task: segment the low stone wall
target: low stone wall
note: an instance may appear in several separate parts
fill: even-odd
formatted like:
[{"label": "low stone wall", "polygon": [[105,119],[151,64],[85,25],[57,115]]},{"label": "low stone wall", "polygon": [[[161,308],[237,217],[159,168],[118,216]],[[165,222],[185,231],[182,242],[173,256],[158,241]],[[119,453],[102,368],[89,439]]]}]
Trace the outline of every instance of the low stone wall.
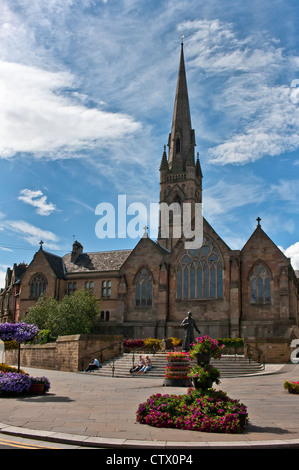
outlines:
[{"label": "low stone wall", "polygon": [[253,338],[255,339],[245,338],[244,341],[244,352],[245,356],[250,358],[259,362],[270,363],[274,364],[277,363],[286,363],[290,362],[291,358],[291,353],[293,349],[290,346],[290,340],[285,338],[279,337],[274,337],[272,338]]},{"label": "low stone wall", "polygon": [[[55,343],[49,343],[42,345],[21,345],[20,364],[21,368],[29,367],[72,372],[77,372],[86,368],[92,356],[97,357],[100,362],[108,360],[122,353],[123,351],[123,337],[119,335],[73,335],[69,336],[60,336]],[[9,350],[5,352],[5,363],[17,365],[18,361],[18,350]]]}]

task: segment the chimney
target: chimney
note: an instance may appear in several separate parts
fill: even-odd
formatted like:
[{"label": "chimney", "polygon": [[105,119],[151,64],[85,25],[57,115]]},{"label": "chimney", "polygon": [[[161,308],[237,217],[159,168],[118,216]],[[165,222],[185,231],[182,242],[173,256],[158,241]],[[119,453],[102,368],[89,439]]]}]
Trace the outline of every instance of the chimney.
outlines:
[{"label": "chimney", "polygon": [[77,259],[79,255],[83,253],[83,246],[77,241],[76,240],[73,244],[73,247],[71,255],[71,262],[73,262],[74,263]]}]

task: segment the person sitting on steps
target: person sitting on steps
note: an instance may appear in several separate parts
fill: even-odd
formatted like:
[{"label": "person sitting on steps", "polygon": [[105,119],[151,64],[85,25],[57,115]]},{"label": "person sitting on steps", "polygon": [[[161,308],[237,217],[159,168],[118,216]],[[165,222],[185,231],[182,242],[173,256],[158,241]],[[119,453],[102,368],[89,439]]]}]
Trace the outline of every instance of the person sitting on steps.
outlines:
[{"label": "person sitting on steps", "polygon": [[130,369],[130,373],[136,372],[140,371],[140,370],[145,364],[145,362],[141,354],[137,363],[137,364]]},{"label": "person sitting on steps", "polygon": [[149,371],[152,367],[151,361],[149,357],[150,356],[146,356],[145,361],[145,365],[141,368],[139,372],[145,373]]},{"label": "person sitting on steps", "polygon": [[91,358],[91,360],[94,362],[89,363],[89,364],[86,370],[84,371],[87,372],[91,372],[91,371],[99,369],[100,367],[99,361],[95,358]]}]

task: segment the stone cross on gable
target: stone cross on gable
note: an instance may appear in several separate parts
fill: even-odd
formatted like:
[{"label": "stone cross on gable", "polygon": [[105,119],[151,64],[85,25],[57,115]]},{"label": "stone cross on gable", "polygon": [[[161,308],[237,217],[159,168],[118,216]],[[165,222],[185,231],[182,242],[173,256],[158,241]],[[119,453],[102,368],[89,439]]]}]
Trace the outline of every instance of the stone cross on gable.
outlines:
[{"label": "stone cross on gable", "polygon": [[260,226],[260,224],[261,218],[259,217],[256,219],[258,223],[258,226]]},{"label": "stone cross on gable", "polygon": [[41,249],[43,249],[42,246],[44,243],[41,239],[41,241],[39,243],[41,247]]},{"label": "stone cross on gable", "polygon": [[142,228],[144,229],[144,233],[143,238],[147,238],[148,237],[148,233],[147,232],[148,228],[149,227],[145,226]]}]

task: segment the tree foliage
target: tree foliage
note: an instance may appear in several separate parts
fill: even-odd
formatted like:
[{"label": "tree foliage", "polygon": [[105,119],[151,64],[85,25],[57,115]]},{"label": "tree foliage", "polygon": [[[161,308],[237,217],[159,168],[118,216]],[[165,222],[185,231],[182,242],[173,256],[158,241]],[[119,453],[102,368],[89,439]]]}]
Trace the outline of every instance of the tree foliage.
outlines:
[{"label": "tree foliage", "polygon": [[35,306],[31,307],[26,317],[26,323],[34,323],[41,329],[50,330],[52,335],[56,337],[65,335],[82,334],[90,334],[95,324],[99,311],[96,300],[93,295],[86,290],[76,292],[71,295],[67,295],[61,300],[57,300],[53,298],[47,298],[41,296]]}]

